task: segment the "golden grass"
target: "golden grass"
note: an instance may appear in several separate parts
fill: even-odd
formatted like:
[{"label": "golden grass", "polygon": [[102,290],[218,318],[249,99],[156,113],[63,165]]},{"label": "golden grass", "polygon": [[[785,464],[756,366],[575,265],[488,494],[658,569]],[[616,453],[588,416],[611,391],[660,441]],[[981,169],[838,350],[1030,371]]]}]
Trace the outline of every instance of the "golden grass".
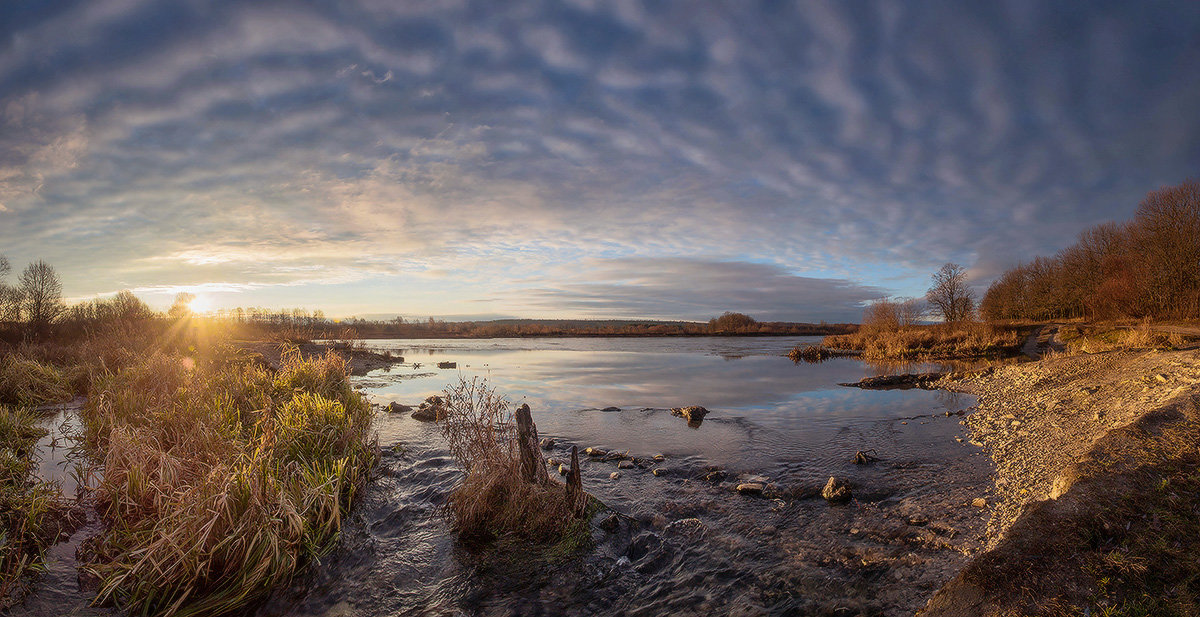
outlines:
[{"label": "golden grass", "polygon": [[38,416],[29,410],[16,410],[0,406],[0,609],[4,608],[11,592],[21,585],[26,575],[42,570],[42,553],[56,537],[67,509],[60,496],[58,487],[50,482],[36,480],[33,448],[46,431],[36,426]]},{"label": "golden grass", "polygon": [[852,334],[827,336],[822,343],[827,348],[861,351],[863,359],[944,359],[1007,355],[1017,353],[1024,341],[1025,335],[1021,328],[970,322],[963,323],[883,328],[865,327]]},{"label": "golden grass", "polygon": [[216,615],[240,613],[278,585],[286,583],[305,563],[326,551],[337,537],[346,512],[364,484],[375,457],[371,407],[348,383],[343,359],[334,354],[305,360],[294,349],[284,354],[282,368],[276,374],[229,347],[193,357],[160,353],[128,368],[99,376],[83,415],[87,445],[103,455],[105,473],[97,492],[98,509],[108,527],[94,542],[90,570],[102,580],[98,600],[117,602],[132,613],[164,615]]},{"label": "golden grass", "polygon": [[[520,473],[516,426],[509,402],[478,378],[468,381],[464,379],[444,392],[445,412],[440,421],[451,452],[466,472],[466,477],[450,496],[448,507],[456,532],[467,541],[515,540],[544,544],[561,542],[574,522],[573,507],[566,497],[565,486],[560,482],[546,478],[533,483],[524,481]],[[540,449],[534,448],[538,463],[545,469]]]},{"label": "golden grass", "polygon": [[73,388],[64,373],[50,365],[19,353],[9,353],[0,358],[0,404],[23,407],[28,407],[68,401],[73,397]]}]

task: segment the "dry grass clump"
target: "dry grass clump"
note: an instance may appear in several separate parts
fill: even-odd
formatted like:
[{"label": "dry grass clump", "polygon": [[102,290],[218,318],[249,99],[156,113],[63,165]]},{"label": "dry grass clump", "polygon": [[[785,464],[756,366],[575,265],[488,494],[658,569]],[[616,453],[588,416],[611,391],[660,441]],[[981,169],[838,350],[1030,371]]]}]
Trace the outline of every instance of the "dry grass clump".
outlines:
[{"label": "dry grass clump", "polygon": [[811,364],[821,362],[828,358],[833,357],[836,353],[821,345],[811,344],[803,347],[799,346],[792,349],[787,355],[788,358],[797,363],[803,361]]},{"label": "dry grass clump", "polygon": [[482,380],[476,378],[447,388],[443,396],[445,407],[442,428],[453,455],[466,472],[466,477],[451,495],[448,504],[455,529],[464,539],[481,542],[510,538],[539,543],[559,543],[572,526],[576,509],[568,498],[563,484],[547,477],[540,449],[533,446],[532,451],[541,472],[532,483],[521,477],[517,426],[508,401],[499,395]]},{"label": "dry grass clump", "polygon": [[0,404],[22,407],[69,401],[73,395],[73,388],[63,372],[50,365],[18,353],[9,353],[0,358]]},{"label": "dry grass clump", "polygon": [[83,415],[88,445],[103,454],[105,474],[98,489],[98,508],[108,527],[94,542],[90,568],[102,580],[98,599],[117,602],[132,613],[166,615],[217,615],[241,612],[276,586],[287,582],[306,562],[328,550],[340,530],[345,513],[364,484],[375,459],[371,406],[349,386],[343,361],[334,354],[306,360],[293,350],[284,354],[281,370],[274,372],[227,347],[195,358],[156,353],[137,365],[100,377]]},{"label": "dry grass clump", "polygon": [[36,426],[37,415],[27,410],[16,410],[0,406],[0,609],[4,609],[11,592],[20,585],[24,575],[41,570],[43,552],[57,536],[64,523],[68,507],[62,502],[57,486],[49,482],[37,480],[34,476],[34,447],[46,431]]},{"label": "dry grass clump", "polygon": [[1094,328],[1085,329],[1070,328],[1062,337],[1070,353],[1098,353],[1117,350],[1161,349],[1171,349],[1181,347],[1187,342],[1184,336],[1174,332],[1168,333],[1153,330],[1148,320],[1136,327],[1130,327],[1102,329]]},{"label": "dry grass clump", "polygon": [[1021,328],[1003,326],[974,322],[961,322],[950,324],[898,326],[886,328],[865,327],[852,334],[828,336],[823,341],[824,347],[860,351],[865,359],[936,359],[996,356],[1018,353],[1026,335]]}]

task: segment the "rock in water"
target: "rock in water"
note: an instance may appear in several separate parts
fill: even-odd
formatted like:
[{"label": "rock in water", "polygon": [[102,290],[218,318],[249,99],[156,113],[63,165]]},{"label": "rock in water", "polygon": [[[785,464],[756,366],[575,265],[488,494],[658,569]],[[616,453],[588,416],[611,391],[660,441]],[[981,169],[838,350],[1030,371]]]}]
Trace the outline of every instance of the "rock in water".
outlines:
[{"label": "rock in water", "polygon": [[412,413],[412,418],[423,421],[439,421],[445,414],[445,410],[444,403],[440,396],[431,396],[421,403],[417,410]]},{"label": "rock in water", "polygon": [[636,465],[631,461],[622,460],[618,464],[618,469],[633,469]]},{"label": "rock in water", "polygon": [[987,500],[984,498],[976,498],[972,501],[972,505],[977,508],[986,508],[988,504]]},{"label": "rock in water", "polygon": [[620,477],[620,473],[615,471],[611,473],[610,474],[610,479],[615,480],[619,479]]},{"label": "rock in water", "polygon": [[602,529],[611,533],[617,531],[620,525],[620,520],[619,515],[615,512],[611,512],[599,521],[598,526]]},{"label": "rock in water", "polygon": [[755,482],[741,483],[736,488],[737,492],[743,495],[760,496],[762,495],[764,488],[763,484]]},{"label": "rock in water", "polygon": [[674,408],[670,411],[673,415],[682,417],[690,423],[694,422],[698,422],[703,419],[708,412],[708,410],[701,406],[688,406],[686,407]]},{"label": "rock in water", "polygon": [[839,503],[849,501],[852,496],[850,485],[848,481],[830,477],[827,483],[822,490],[822,497],[832,503]]},{"label": "rock in water", "polygon": [[544,450],[551,450],[556,443],[554,439],[550,438],[543,438],[540,442],[540,447]]},{"label": "rock in water", "polygon": [[608,452],[602,449],[595,447],[589,447],[585,449],[585,454],[591,457],[600,457],[607,456]]},{"label": "rock in water", "polygon": [[617,412],[621,411],[621,407],[611,406],[603,409],[600,411],[609,412]]},{"label": "rock in water", "polygon": [[411,412],[413,408],[409,406],[398,403],[393,401],[386,408],[389,413],[406,413]]},{"label": "rock in water", "polygon": [[558,471],[560,475],[564,476],[568,475],[570,470],[568,466],[564,464],[558,464]]},{"label": "rock in water", "polygon": [[457,367],[457,363],[452,361],[444,361],[436,363],[439,369],[452,369]]}]

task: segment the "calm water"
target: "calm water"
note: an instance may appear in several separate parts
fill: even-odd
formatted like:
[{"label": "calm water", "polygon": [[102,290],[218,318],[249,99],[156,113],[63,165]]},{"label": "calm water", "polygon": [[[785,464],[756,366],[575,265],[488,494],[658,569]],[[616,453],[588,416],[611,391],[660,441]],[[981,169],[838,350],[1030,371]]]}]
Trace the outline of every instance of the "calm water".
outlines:
[{"label": "calm water", "polygon": [[[414,615],[795,615],[818,614],[910,615],[976,551],[986,514],[966,504],[986,491],[990,466],[975,448],[954,440],[963,432],[954,413],[975,404],[972,397],[925,391],[867,391],[835,385],[892,370],[923,371],[934,366],[878,367],[844,357],[816,365],[794,364],[782,355],[797,344],[815,342],[818,338],[623,338],[447,340],[372,340],[368,346],[405,357],[403,363],[353,380],[376,403],[400,402],[411,406],[461,379],[484,378],[512,401],[529,403],[540,433],[560,442],[548,455],[564,460],[571,445],[605,447],[641,457],[665,454],[658,477],[649,468],[624,470],[614,480],[615,462],[583,460],[584,488],[623,516],[616,533],[593,530],[596,547],[580,557],[554,562],[476,554],[457,544],[442,513],[446,497],[463,475],[445,448],[438,426],[398,414],[379,413],[377,426],[384,455],[375,478],[349,520],[338,548],[258,610],[260,617]],[[11,615],[110,615],[110,609],[86,608],[90,596],[70,580],[70,557],[63,556],[39,592]],[[857,498],[848,506],[831,506],[815,495],[831,474],[852,480]],[[762,475],[779,491],[774,500],[736,494],[737,482]],[[702,404],[711,412],[696,429],[669,413],[670,407]],[[873,449],[883,460],[862,468],[850,462],[855,451]],[[712,465],[729,473],[723,482],[704,479]],[[437,369],[437,362],[456,362],[456,368]]]}]

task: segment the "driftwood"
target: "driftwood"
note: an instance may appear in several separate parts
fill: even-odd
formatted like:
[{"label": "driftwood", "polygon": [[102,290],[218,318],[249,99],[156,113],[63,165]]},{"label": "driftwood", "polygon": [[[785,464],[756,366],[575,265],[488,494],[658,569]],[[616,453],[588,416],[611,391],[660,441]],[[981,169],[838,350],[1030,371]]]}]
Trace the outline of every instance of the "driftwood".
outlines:
[{"label": "driftwood", "polygon": [[548,482],[549,478],[541,454],[536,426],[532,421],[530,409],[527,404],[522,404],[514,413],[517,429],[517,437],[519,453],[519,466],[522,479],[529,483],[542,484]]}]

